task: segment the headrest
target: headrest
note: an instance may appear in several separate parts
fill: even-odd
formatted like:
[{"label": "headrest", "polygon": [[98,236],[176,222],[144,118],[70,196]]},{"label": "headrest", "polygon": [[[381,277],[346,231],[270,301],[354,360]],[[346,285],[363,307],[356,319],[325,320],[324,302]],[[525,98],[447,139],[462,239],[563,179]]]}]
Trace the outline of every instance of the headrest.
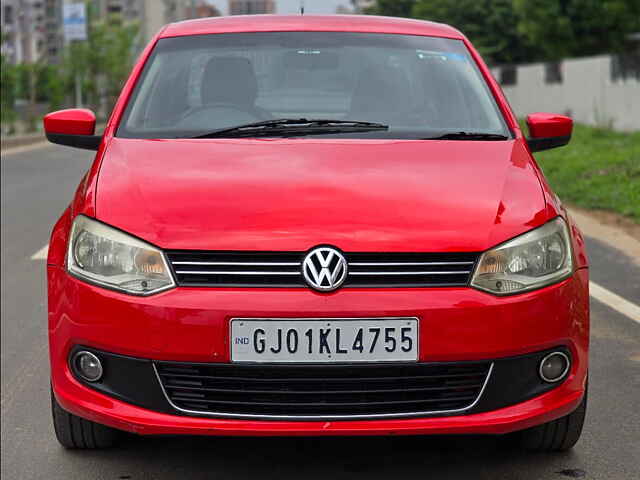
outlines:
[{"label": "headrest", "polygon": [[[351,103],[351,109],[352,115],[371,113],[395,113],[407,111],[409,107],[409,94],[410,84],[405,74],[400,69],[392,67],[385,68],[377,66],[365,69],[361,74],[354,90]],[[359,120],[355,116],[352,120]]]},{"label": "headrest", "polygon": [[253,106],[257,97],[257,81],[254,69],[250,61],[242,57],[214,57],[206,64],[201,86],[201,97],[203,104],[222,103],[230,103],[245,106]]}]

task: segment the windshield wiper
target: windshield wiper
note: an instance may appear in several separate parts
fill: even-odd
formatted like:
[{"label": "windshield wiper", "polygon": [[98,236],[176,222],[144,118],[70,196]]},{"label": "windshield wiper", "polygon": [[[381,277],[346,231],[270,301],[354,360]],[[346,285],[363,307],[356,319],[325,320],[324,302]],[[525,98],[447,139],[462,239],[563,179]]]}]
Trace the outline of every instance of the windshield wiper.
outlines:
[{"label": "windshield wiper", "polygon": [[284,118],[246,124],[222,129],[196,136],[191,138],[253,137],[260,136],[287,136],[361,132],[377,130],[388,130],[389,126],[380,123],[360,121],[299,118],[301,119]]},{"label": "windshield wiper", "polygon": [[460,131],[458,132],[451,132],[443,134],[438,136],[425,138],[427,140],[506,140],[510,137],[500,134],[480,132],[470,132]]}]

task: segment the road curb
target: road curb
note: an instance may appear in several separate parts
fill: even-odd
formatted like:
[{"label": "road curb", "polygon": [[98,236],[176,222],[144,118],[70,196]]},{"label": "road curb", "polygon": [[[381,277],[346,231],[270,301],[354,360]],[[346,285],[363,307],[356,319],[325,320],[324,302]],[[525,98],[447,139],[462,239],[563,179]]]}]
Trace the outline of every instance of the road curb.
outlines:
[{"label": "road curb", "polygon": [[43,132],[39,132],[31,134],[16,136],[3,136],[0,141],[0,151],[4,152],[13,150],[17,148],[29,146],[34,144],[43,143],[47,140],[46,139]]},{"label": "road curb", "polygon": [[42,141],[33,143],[21,146],[18,146],[10,148],[4,148],[0,150],[0,154],[3,156],[7,155],[11,155],[19,153],[33,150],[42,148],[52,144],[46,141]]},{"label": "road curb", "polygon": [[[31,134],[5,137],[0,138],[0,151],[1,155],[18,153],[23,151],[27,151],[31,149],[41,148],[49,144],[43,131]],[[97,134],[102,134],[106,126],[103,122],[96,125],[96,130]]]},{"label": "road curb", "polygon": [[578,211],[570,207],[568,210],[570,215],[575,221],[585,235],[605,243],[613,248],[621,251],[631,258],[636,265],[640,266],[640,241],[621,229],[601,222],[595,218],[582,211]]}]

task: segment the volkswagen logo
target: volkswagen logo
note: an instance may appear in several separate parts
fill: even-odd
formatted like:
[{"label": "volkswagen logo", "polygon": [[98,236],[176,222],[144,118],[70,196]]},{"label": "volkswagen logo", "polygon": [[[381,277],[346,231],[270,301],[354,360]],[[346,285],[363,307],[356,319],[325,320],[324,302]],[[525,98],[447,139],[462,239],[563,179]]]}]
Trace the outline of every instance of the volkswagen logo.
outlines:
[{"label": "volkswagen logo", "polygon": [[339,251],[330,247],[319,247],[310,251],[303,260],[302,267],[302,272],[305,279],[309,286],[316,290],[325,292],[332,291],[340,287],[346,279],[348,267],[347,261]]}]

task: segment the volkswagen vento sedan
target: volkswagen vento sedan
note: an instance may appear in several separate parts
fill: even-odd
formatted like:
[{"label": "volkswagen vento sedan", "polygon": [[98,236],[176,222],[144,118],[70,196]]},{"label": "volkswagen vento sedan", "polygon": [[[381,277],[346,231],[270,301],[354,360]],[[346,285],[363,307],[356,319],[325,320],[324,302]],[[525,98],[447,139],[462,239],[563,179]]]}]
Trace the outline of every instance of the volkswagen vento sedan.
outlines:
[{"label": "volkswagen vento sedan", "polygon": [[124,88],[102,136],[94,135],[95,117],[88,109],[53,112],[43,120],[51,142],[97,151],[94,162],[54,228],[48,253],[49,325],[53,420],[59,442],[70,449],[112,446],[121,430],[143,435],[352,435],[513,434],[529,449],[548,451],[570,449],[581,435],[587,395],[589,315],[587,263],[582,236],[545,179],[531,152],[568,144],[573,127],[570,118],[540,113],[529,115],[526,139],[497,84],[471,43],[456,29],[436,23],[374,17],[263,16],[196,20],[166,26],[146,48]]}]

